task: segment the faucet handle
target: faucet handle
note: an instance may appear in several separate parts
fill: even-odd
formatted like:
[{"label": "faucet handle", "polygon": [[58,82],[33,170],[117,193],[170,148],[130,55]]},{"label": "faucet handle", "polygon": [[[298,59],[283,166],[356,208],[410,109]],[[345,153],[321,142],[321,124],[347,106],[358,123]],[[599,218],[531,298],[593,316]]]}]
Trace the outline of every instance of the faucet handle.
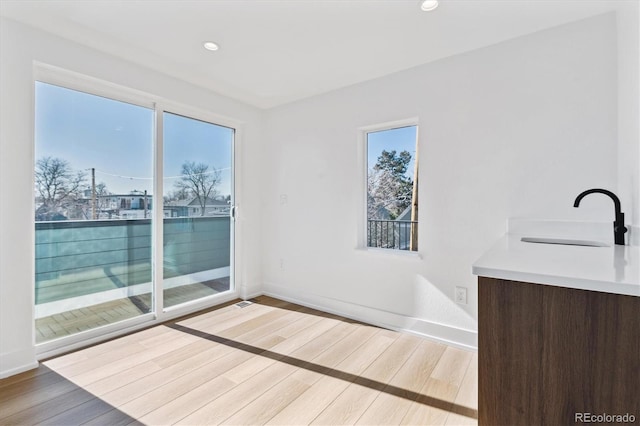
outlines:
[{"label": "faucet handle", "polygon": [[619,226],[615,226],[614,224],[614,232],[619,232],[626,233],[628,230],[628,228],[623,225]]}]

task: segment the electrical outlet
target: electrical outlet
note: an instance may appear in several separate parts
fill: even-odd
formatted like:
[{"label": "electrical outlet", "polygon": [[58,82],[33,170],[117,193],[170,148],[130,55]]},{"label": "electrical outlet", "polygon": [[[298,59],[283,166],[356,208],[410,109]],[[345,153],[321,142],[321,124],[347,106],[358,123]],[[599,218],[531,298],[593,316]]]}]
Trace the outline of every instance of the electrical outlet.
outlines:
[{"label": "electrical outlet", "polygon": [[280,261],[280,269],[283,270],[284,270],[284,259],[281,258]]},{"label": "electrical outlet", "polygon": [[288,202],[288,195],[286,194],[281,194],[280,197],[280,205],[286,205]]},{"label": "electrical outlet", "polygon": [[455,302],[461,304],[467,304],[467,288],[465,287],[456,287],[455,290]]}]

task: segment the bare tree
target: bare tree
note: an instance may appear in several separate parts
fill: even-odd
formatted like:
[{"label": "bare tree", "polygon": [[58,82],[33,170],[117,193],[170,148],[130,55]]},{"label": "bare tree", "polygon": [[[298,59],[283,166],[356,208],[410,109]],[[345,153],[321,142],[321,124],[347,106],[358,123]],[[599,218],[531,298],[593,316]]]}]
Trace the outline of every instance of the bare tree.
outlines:
[{"label": "bare tree", "polygon": [[99,182],[101,183],[96,184],[96,195],[101,196],[111,195],[111,193],[104,182]]},{"label": "bare tree", "polygon": [[183,188],[176,188],[176,189],[167,193],[163,198],[165,203],[169,203],[171,202],[185,200],[191,197],[191,191],[187,189]]},{"label": "bare tree", "polygon": [[85,173],[81,171],[74,172],[67,161],[59,158],[43,157],[36,162],[35,172],[36,190],[42,205],[41,212],[46,218],[56,213],[62,213],[63,210],[75,209],[75,204],[79,200],[81,193],[80,189],[85,182]]},{"label": "bare tree", "polygon": [[218,194],[216,187],[219,183],[221,174],[220,171],[213,167],[209,171],[209,165],[202,163],[198,163],[186,161],[182,166],[181,177],[174,185],[178,191],[185,191],[191,193],[198,201],[201,207],[201,216],[204,216],[207,200],[215,198]]},{"label": "bare tree", "polygon": [[97,205],[98,213],[110,209],[111,205],[110,201],[108,196],[112,194],[108,189],[104,182],[99,182],[101,183],[96,184],[95,191],[97,199]]}]

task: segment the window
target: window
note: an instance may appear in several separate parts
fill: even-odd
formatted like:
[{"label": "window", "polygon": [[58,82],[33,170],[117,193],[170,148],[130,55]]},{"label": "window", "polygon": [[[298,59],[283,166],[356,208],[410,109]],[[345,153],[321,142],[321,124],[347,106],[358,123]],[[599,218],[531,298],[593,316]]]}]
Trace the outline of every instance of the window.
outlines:
[{"label": "window", "polygon": [[366,132],[367,170],[367,203],[366,216],[367,220],[366,235],[367,246],[370,247],[410,251],[418,251],[418,195],[417,126],[411,125]]}]

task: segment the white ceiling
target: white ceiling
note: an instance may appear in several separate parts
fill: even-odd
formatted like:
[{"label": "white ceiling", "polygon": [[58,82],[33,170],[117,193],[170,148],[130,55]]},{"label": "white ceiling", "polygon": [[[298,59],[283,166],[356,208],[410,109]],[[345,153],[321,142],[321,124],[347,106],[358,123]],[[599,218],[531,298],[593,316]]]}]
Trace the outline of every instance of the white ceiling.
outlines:
[{"label": "white ceiling", "polygon": [[[268,108],[364,81],[539,30],[614,10],[634,0],[443,0],[434,12],[421,12],[418,0],[187,0],[181,1],[159,0],[68,0],[64,1],[50,0],[29,1],[0,0],[1,15],[30,25],[165,73],[261,108]],[[203,50],[202,41],[214,40],[222,46],[216,53]]]}]

